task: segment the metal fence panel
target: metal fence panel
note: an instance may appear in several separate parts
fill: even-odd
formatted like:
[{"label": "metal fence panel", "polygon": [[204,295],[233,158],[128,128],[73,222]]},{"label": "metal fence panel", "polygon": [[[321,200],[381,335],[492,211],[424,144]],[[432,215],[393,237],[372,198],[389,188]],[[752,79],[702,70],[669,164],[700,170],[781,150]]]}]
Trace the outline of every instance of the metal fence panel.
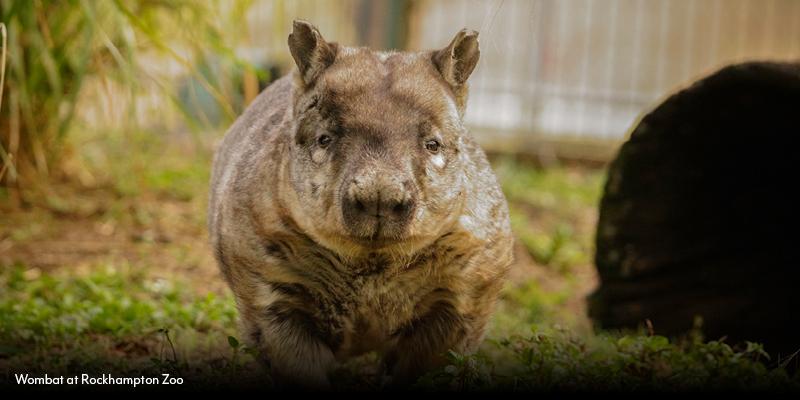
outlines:
[{"label": "metal fence panel", "polygon": [[657,100],[678,86],[730,63],[753,59],[800,59],[800,0],[547,0],[525,1],[434,0],[418,2],[412,17],[409,47],[422,49],[441,47],[460,29],[466,26],[480,31],[482,61],[472,78],[467,118],[485,146],[503,149],[524,149],[543,137],[557,140],[616,141],[622,139],[637,117]]}]

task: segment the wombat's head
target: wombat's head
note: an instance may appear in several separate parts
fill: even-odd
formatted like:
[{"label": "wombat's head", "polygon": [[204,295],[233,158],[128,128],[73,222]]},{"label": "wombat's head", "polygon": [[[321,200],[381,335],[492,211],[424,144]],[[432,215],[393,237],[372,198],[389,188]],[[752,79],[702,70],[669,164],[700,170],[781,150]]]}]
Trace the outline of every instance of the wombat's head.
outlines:
[{"label": "wombat's head", "polygon": [[294,72],[293,109],[294,120],[289,163],[290,183],[296,195],[296,204],[292,204],[293,214],[303,228],[324,246],[340,252],[384,249],[408,253],[434,240],[458,218],[462,210],[465,183],[470,179],[471,163],[466,151],[462,121],[467,95],[466,81],[479,60],[477,32],[460,31],[450,44],[442,50],[414,53],[374,52],[364,48],[352,48],[326,42],[316,28],[307,22],[295,21],[288,43],[297,67]]}]

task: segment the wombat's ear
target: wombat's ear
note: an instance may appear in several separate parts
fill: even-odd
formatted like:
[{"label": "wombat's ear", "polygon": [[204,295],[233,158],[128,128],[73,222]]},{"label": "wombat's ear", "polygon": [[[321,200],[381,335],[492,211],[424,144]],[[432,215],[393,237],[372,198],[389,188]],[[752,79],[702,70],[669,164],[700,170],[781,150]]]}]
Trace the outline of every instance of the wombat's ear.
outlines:
[{"label": "wombat's ear", "polygon": [[464,85],[470,75],[476,67],[480,57],[480,52],[478,44],[478,32],[474,31],[467,33],[467,29],[462,29],[447,47],[441,50],[433,52],[432,57],[433,62],[445,80],[451,85],[457,87]]},{"label": "wombat's ear", "polygon": [[305,85],[313,81],[317,76],[334,62],[338,47],[335,43],[327,43],[316,28],[308,22],[295,20],[293,24],[293,29],[288,38],[288,43],[291,54],[298,68],[299,75]]}]

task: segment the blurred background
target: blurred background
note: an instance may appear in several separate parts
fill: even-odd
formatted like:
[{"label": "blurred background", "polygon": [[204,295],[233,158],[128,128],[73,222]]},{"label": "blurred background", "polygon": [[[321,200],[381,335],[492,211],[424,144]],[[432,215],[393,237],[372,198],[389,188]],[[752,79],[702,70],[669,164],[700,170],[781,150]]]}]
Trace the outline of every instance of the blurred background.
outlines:
[{"label": "blurred background", "polygon": [[[208,1],[18,2],[7,0],[0,2],[9,34],[6,88],[3,95],[2,158],[8,172],[3,181],[8,186],[18,170],[36,170],[36,176],[48,175],[49,163],[60,157],[75,129],[147,129],[158,135],[190,134],[216,138],[268,82],[288,72],[293,67],[286,43],[292,20],[299,18],[314,22],[328,40],[377,49],[421,50],[445,47],[457,31],[465,27],[479,31],[483,58],[472,79],[467,121],[487,151],[533,154],[548,160],[560,157],[607,161],[640,113],[677,86],[733,62],[751,59],[795,59],[800,57],[800,2],[792,0],[610,0],[601,2],[586,0],[470,0]],[[18,156],[9,162],[8,153]]]},{"label": "blurred background", "polygon": [[[36,282],[47,273],[102,282],[126,282],[124,288],[187,309],[192,297],[215,293],[226,301],[223,314],[233,319],[233,301],[219,276],[206,240],[205,213],[209,171],[216,143],[239,114],[272,81],[291,71],[293,63],[286,44],[294,18],[313,22],[328,41],[376,49],[419,50],[444,48],[462,27],[480,32],[481,61],[471,77],[466,122],[490,157],[510,204],[519,266],[500,302],[490,335],[512,333],[543,321],[589,329],[584,299],[598,283],[593,263],[598,204],[605,181],[605,167],[639,117],[676,89],[729,64],[746,60],[800,60],[800,0],[340,0],[260,0],[242,1],[200,0],[26,1],[0,0],[0,20],[4,25],[4,77],[0,109],[0,281]],[[208,319],[209,300],[192,315],[110,312],[132,326],[183,326],[212,335],[222,328],[234,330],[234,323]],[[0,292],[0,308],[43,297],[37,290]],[[0,330],[0,342],[26,343],[20,329]],[[18,324],[47,331],[35,316]],[[94,333],[121,328],[99,322],[92,327]],[[61,310],[63,293],[53,297],[52,307]],[[51,289],[72,292],[69,285]],[[115,288],[107,298],[120,297]],[[15,307],[14,316],[27,315]]]}]

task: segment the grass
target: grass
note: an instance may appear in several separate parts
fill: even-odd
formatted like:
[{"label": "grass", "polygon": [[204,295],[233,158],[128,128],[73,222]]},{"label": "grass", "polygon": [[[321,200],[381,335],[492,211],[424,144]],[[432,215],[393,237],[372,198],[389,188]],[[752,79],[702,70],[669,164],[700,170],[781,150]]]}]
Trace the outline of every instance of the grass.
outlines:
[{"label": "grass", "polygon": [[20,263],[6,270],[0,278],[5,288],[0,308],[0,339],[4,342],[26,342],[47,346],[59,343],[75,342],[81,339],[89,332],[100,335],[109,335],[115,339],[147,333],[155,327],[167,325],[204,333],[233,325],[236,314],[234,302],[230,297],[218,301],[210,292],[204,299],[181,290],[170,282],[162,279],[151,280],[141,271],[125,266],[118,270],[111,265],[93,270],[85,276],[60,271],[50,274],[25,269]]},{"label": "grass", "polygon": [[495,170],[503,185],[504,192],[508,200],[511,213],[512,228],[538,264],[561,270],[567,270],[573,266],[592,263],[594,231],[597,205],[601,196],[604,177],[603,171],[574,168],[555,167],[543,171],[530,165],[516,163],[511,158],[501,158],[496,164]]},{"label": "grass", "polygon": [[[23,210],[5,209],[0,235],[0,390],[43,389],[16,384],[17,374],[26,373],[31,377],[88,375],[92,376],[181,378],[184,385],[142,385],[153,390],[194,390],[271,387],[237,332],[235,302],[216,271],[207,242],[204,213],[208,176],[208,158],[193,157],[193,147],[135,141],[107,142],[103,158],[89,148],[77,156],[93,178],[94,188],[54,185],[45,197],[23,192]],[[591,268],[596,207],[604,180],[603,171],[574,167],[557,167],[544,170],[502,156],[493,162],[511,207],[513,228],[530,259],[503,292],[481,353],[468,357],[446,353],[453,365],[422,378],[417,387],[424,390],[595,390],[618,391],[697,390],[798,390],[798,381],[766,369],[767,356],[758,344],[735,350],[724,343],[691,341],[675,343],[643,331],[624,336],[610,333],[596,334],[581,324],[580,304]],[[372,354],[348,361],[330,372],[337,390],[379,390],[368,374],[376,368],[379,356]],[[67,243],[69,247],[56,251],[58,243]],[[79,388],[101,389],[110,387],[97,385]],[[125,145],[136,156],[125,156]]]},{"label": "grass", "polygon": [[17,265],[4,270],[0,278],[3,290],[0,302],[0,341],[4,355],[2,371],[8,379],[13,371],[25,371],[31,373],[115,373],[123,374],[133,368],[145,368],[153,356],[162,354],[163,340],[159,334],[162,327],[171,327],[184,360],[196,358],[198,354],[209,354],[215,357],[214,350],[227,335],[233,335],[236,315],[235,303],[230,295],[219,298],[210,293],[202,297],[181,289],[178,282],[150,278],[147,271],[124,266],[107,265],[80,273],[64,270],[47,273]]},{"label": "grass", "polygon": [[467,357],[450,352],[446,357],[454,364],[441,370],[430,373],[417,382],[416,388],[432,391],[446,390],[545,391],[603,391],[626,392],[649,391],[684,391],[779,390],[789,388],[785,375],[768,373],[760,358],[766,356],[760,345],[749,343],[746,350],[736,351],[726,344],[713,341],[708,343],[689,343],[687,347],[670,343],[668,339],[658,336],[615,337],[611,335],[596,336],[594,346],[588,346],[585,341],[562,329],[552,333],[539,332],[534,324],[531,334],[490,342],[498,349],[511,353],[513,361],[499,372],[494,368],[498,358],[479,354]]}]

